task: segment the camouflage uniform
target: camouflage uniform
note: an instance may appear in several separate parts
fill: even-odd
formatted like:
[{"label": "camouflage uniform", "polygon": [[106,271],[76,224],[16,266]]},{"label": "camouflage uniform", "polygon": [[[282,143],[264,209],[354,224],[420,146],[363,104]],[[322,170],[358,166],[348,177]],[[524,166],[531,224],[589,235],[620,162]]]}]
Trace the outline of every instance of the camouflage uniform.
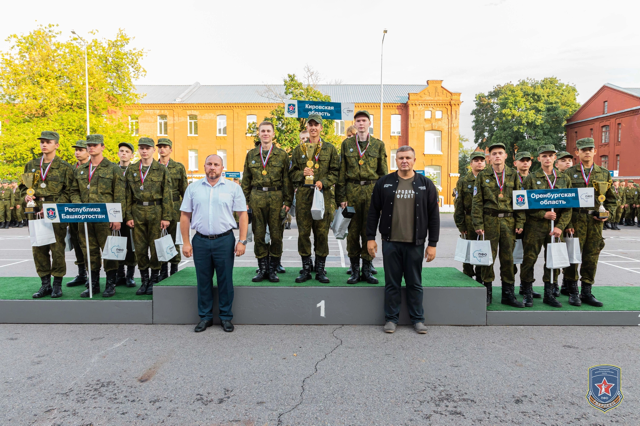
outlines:
[{"label": "camouflage uniform", "polygon": [[622,213],[623,207],[625,203],[626,197],[625,198],[626,193],[623,189],[618,187],[612,186],[616,199],[617,207],[615,213],[612,218],[613,224],[617,224],[620,220]]},{"label": "camouflage uniform", "polygon": [[[370,283],[378,283],[377,279],[371,275],[371,264],[372,258],[369,254],[367,248],[366,223],[373,190],[376,181],[388,173],[386,151],[384,142],[371,136],[368,141],[356,141],[357,135],[346,139],[342,142],[340,158],[340,169],[336,192],[338,205],[346,201],[350,207],[355,207],[355,216],[351,218],[347,236],[347,250],[351,265],[352,274],[347,283],[354,284],[362,279]],[[363,260],[362,277],[359,276],[360,258]],[[364,155],[360,157],[359,151],[364,151]],[[361,166],[359,160],[364,162]]]},{"label": "camouflage uniform", "polygon": [[22,223],[25,219],[19,197],[20,195],[18,188],[10,188],[14,194],[14,201],[12,213],[12,217],[14,221],[16,221],[19,227],[23,227]]},{"label": "camouflage uniform", "polygon": [[8,228],[9,223],[11,220],[11,215],[13,207],[15,204],[15,197],[12,188],[3,186],[0,189],[0,223],[4,229]]},{"label": "camouflage uniform", "polygon": [[[466,233],[465,239],[470,240],[476,240],[478,237],[473,226],[471,214],[473,195],[476,177],[471,171],[466,176],[458,180],[454,194],[454,221],[461,235]],[[474,272],[474,266],[468,263],[463,263],[463,273],[470,277],[476,277],[477,281],[482,282],[482,277],[481,266],[476,266]],[[481,153],[481,156],[484,160],[484,153]]]},{"label": "camouflage uniform", "polygon": [[634,221],[637,213],[638,207],[633,207],[640,202],[640,196],[638,188],[633,181],[628,181],[626,195],[626,201],[629,206],[626,212],[625,221],[628,226],[634,226]]},{"label": "camouflage uniform", "polygon": [[[173,240],[176,241],[176,233],[178,232],[181,213],[180,208],[184,194],[188,185],[188,180],[184,165],[171,159],[170,158],[166,168],[168,169],[171,182],[171,189],[174,212],[170,225],[167,229],[168,233],[172,235]],[[177,266],[181,262],[180,247],[176,245],[176,249],[178,253],[170,262],[173,265],[172,270],[172,274],[177,271]],[[160,145],[161,140],[157,141]]]},{"label": "camouflage uniform", "polygon": [[[288,172],[289,168],[289,158],[287,153],[273,144],[266,167],[262,163],[267,157],[268,151],[263,151],[261,144],[248,152],[245,159],[243,177],[241,186],[248,205],[252,209],[253,215],[252,227],[255,245],[254,249],[255,255],[258,260],[259,271],[252,281],[259,282],[268,276],[269,280],[273,282],[279,281],[275,271],[279,264],[283,251],[283,222],[286,217],[286,211],[282,206],[291,207],[293,199],[293,189]],[[268,225],[270,233],[270,244],[265,244],[266,229]]]},{"label": "camouflage uniform", "polygon": [[[135,248],[133,242],[133,229],[126,225],[126,222],[123,222],[121,228],[121,235],[127,238],[127,254],[124,262],[119,262],[119,267],[122,265],[126,266],[129,268],[134,269],[137,263],[135,252]],[[125,192],[125,198],[123,212],[126,212],[126,199],[127,189],[126,172],[131,165],[131,162],[129,166],[122,166],[118,165],[121,174]],[[123,217],[124,220],[124,214]]]}]

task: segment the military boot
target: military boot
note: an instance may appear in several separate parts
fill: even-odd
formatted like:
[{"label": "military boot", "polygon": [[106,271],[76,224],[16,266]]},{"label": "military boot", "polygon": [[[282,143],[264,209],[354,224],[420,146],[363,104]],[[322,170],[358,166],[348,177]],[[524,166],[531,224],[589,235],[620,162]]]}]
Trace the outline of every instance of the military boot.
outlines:
[{"label": "military boot", "polygon": [[325,267],[326,257],[316,256],[316,275],[315,279],[322,283],[326,284],[327,283],[331,283],[329,279],[326,275]]},{"label": "military boot", "polygon": [[106,286],[105,290],[102,295],[103,298],[113,297],[117,293],[115,288],[117,284],[117,271],[113,270],[105,272],[107,276],[106,281]]},{"label": "military boot", "polygon": [[584,303],[596,307],[602,307],[603,303],[596,299],[592,292],[591,293],[592,288],[592,284],[587,284],[583,282],[581,284],[581,289],[580,300]]},{"label": "military boot", "polygon": [[162,262],[161,265],[161,267],[159,271],[159,275],[158,282],[159,282],[167,278],[168,278],[168,262]]},{"label": "military boot", "polygon": [[[532,289],[531,291],[532,293],[532,297],[535,298],[542,298],[542,296],[541,294],[536,292]],[[519,295],[524,296],[524,293],[522,283],[521,283],[519,291]]]},{"label": "military boot", "polygon": [[524,308],[524,304],[522,302],[518,301],[514,293],[514,284],[504,283],[503,281],[502,286],[502,293],[501,304],[503,304],[518,308]]},{"label": "military boot", "polygon": [[137,286],[136,285],[135,280],[134,280],[135,266],[128,266],[127,268],[126,281],[126,287],[132,288]]},{"label": "military boot", "polygon": [[178,264],[174,264],[172,263],[170,267],[170,276],[172,276],[178,273]]},{"label": "military boot", "polygon": [[266,278],[264,277],[268,277],[268,257],[265,257],[258,259],[258,266],[259,266],[257,274],[252,278],[252,282],[261,282]]},{"label": "military boot", "polygon": [[286,271],[284,267],[282,266],[281,261],[281,257],[278,257],[278,263],[275,270],[279,274],[286,273]]},{"label": "military boot", "polygon": [[72,287],[84,285],[87,283],[87,273],[86,268],[84,264],[79,264],[78,267],[78,275],[71,281],[66,284],[67,287]]},{"label": "military boot", "polygon": [[606,229],[611,229],[611,228],[608,222],[605,221],[603,227],[603,229],[608,230]]},{"label": "military boot", "polygon": [[54,277],[53,280],[52,291],[51,298],[59,298],[63,296],[62,289],[61,291],[62,283],[62,277]]},{"label": "military boot", "polygon": [[354,258],[350,258],[350,263],[351,265],[349,269],[351,271],[351,275],[349,279],[347,280],[347,284],[357,284],[360,280],[360,271],[359,264],[360,258],[358,257],[352,257]]},{"label": "military boot", "polygon": [[8,229],[9,225],[9,221],[5,222],[4,223],[4,229]]},{"label": "military boot", "polygon": [[523,301],[524,307],[532,307],[533,305],[533,292],[532,287],[533,283],[531,282],[521,282],[520,289],[521,289],[521,293],[523,296]]},{"label": "military boot", "polygon": [[15,221],[11,220],[13,221],[10,221],[8,227],[11,228],[15,227],[16,226]]},{"label": "military boot", "polygon": [[[314,271],[316,270],[313,262],[313,260],[310,255],[309,257],[310,267],[310,271]],[[300,274],[303,274],[304,268],[299,271]]]},{"label": "military boot", "polygon": [[347,275],[351,275],[352,273],[352,267],[350,264],[346,272]]},{"label": "military boot", "polygon": [[149,270],[147,269],[140,269],[141,279],[141,284],[140,288],[136,291],[136,295],[146,295],[147,287],[148,289],[150,279],[149,276]]},{"label": "military boot", "polygon": [[569,304],[573,306],[581,306],[582,304],[579,294],[577,281],[571,281],[567,280],[566,282],[569,294]]},{"label": "military boot", "polygon": [[302,262],[303,268],[300,272],[300,274],[295,280],[296,283],[303,283],[311,279],[312,279],[311,274],[311,267],[312,265],[310,256],[303,256],[302,258]]},{"label": "military boot", "polygon": [[375,268],[372,262],[371,263],[371,273],[374,275],[376,275],[378,272]]},{"label": "military boot", "polygon": [[275,283],[280,281],[279,278],[276,273],[277,267],[280,261],[280,257],[270,257],[269,261],[268,270],[268,277],[269,281]]},{"label": "military boot", "polygon": [[373,277],[371,269],[372,267],[371,261],[365,260],[363,258],[363,265],[361,275],[361,280],[366,282],[370,284],[378,284],[379,282],[377,278]]},{"label": "military boot", "polygon": [[560,293],[560,289],[557,282],[553,282],[555,283],[552,283],[552,294],[555,298],[559,297]]},{"label": "military boot", "polygon": [[556,308],[561,308],[562,304],[558,301],[556,299],[553,293],[554,287],[554,285],[549,282],[544,282],[544,294],[543,303]]},{"label": "military boot", "polygon": [[147,286],[146,293],[148,295],[153,295],[153,291],[154,285],[159,283],[160,282],[159,278],[160,274],[160,270],[155,270],[151,269],[151,275],[149,281],[149,285]]},{"label": "military boot", "polygon": [[612,223],[612,228],[615,230],[619,230],[617,231],[622,230],[618,227],[618,223]]},{"label": "military boot", "polygon": [[[92,294],[93,296],[97,295],[100,291],[100,271],[99,269],[95,271],[91,271],[90,275],[90,279],[92,288]],[[80,297],[85,298],[90,297],[89,284],[86,284],[87,289],[80,294]]]},{"label": "military boot", "polygon": [[485,286],[487,295],[486,298],[486,304],[487,306],[491,305],[492,301],[492,282],[486,282],[482,284]]},{"label": "military boot", "polygon": [[41,277],[41,287],[37,292],[32,295],[32,298],[36,299],[44,297],[48,295],[52,294],[51,280],[51,276],[50,275],[46,275],[46,276]]},{"label": "military boot", "polygon": [[5,223],[7,222],[0,222],[0,229],[5,229]]},{"label": "military boot", "polygon": [[[560,290],[560,294],[567,296],[571,295],[570,294],[568,280],[563,276],[562,284]],[[558,295],[555,295],[555,297],[558,297]]]},{"label": "military boot", "polygon": [[23,221],[19,221],[17,224],[17,228],[22,228],[24,227],[24,223]]},{"label": "military boot", "polygon": [[118,286],[125,285],[126,283],[126,279],[125,266],[123,262],[120,262],[117,270],[116,277],[116,284],[114,285]]}]

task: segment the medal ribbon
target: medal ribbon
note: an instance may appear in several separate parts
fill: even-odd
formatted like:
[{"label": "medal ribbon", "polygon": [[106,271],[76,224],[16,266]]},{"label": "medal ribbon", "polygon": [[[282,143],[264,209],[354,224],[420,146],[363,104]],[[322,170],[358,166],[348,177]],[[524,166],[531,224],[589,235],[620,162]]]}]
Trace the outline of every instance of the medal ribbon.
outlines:
[{"label": "medal ribbon", "polygon": [[139,164],[139,168],[141,181],[142,185],[144,185],[144,181],[150,170],[151,166],[150,165],[146,173],[143,174],[142,171],[142,164],[140,160]]},{"label": "medal ribbon", "polygon": [[92,177],[95,172],[95,170],[99,167],[97,166],[94,168],[90,162],[89,169],[88,178],[89,184],[90,184]]},{"label": "medal ribbon", "polygon": [[48,167],[47,167],[46,171],[43,171],[43,167],[42,169],[44,158],[44,154],[41,158],[40,165],[40,169],[41,173],[42,181],[45,182],[47,176],[50,168],[53,162],[53,161],[50,162]]},{"label": "medal ribbon", "polygon": [[361,151],[358,139],[358,135],[356,133],[356,144],[359,154],[360,158],[362,158],[366,152],[370,144],[370,139],[368,134],[367,136],[367,146],[363,149],[365,150]]},{"label": "medal ribbon", "polygon": [[581,172],[586,186],[588,187],[589,185],[590,176],[593,170],[593,165],[591,166],[588,177],[585,174],[585,172],[583,164],[581,162]]},{"label": "medal ribbon", "polygon": [[554,176],[554,180],[552,184],[546,173],[545,174],[545,178],[546,178],[549,185],[550,189],[555,189],[555,187],[557,180],[557,175],[555,169],[552,170]]},{"label": "medal ribbon", "polygon": [[262,163],[264,171],[265,169],[266,171],[266,167],[273,149],[273,143],[272,143],[267,155],[266,159],[263,159],[262,151],[262,147],[261,150],[260,155],[260,159]]},{"label": "medal ribbon", "polygon": [[129,166],[127,166],[123,173],[123,178],[125,176]]},{"label": "medal ribbon", "polygon": [[314,157],[317,163],[318,162],[318,158],[320,153],[320,151],[322,147],[322,141],[320,138],[319,144],[317,148],[317,150],[314,156]]},{"label": "medal ribbon", "polygon": [[518,172],[518,177],[521,184],[522,186],[523,184],[523,180],[520,174]]},{"label": "medal ribbon", "polygon": [[504,192],[503,191],[504,184],[505,180],[505,170],[503,170],[502,175],[502,184],[501,184],[499,179],[495,170],[493,170],[495,178],[500,189],[500,193]]}]

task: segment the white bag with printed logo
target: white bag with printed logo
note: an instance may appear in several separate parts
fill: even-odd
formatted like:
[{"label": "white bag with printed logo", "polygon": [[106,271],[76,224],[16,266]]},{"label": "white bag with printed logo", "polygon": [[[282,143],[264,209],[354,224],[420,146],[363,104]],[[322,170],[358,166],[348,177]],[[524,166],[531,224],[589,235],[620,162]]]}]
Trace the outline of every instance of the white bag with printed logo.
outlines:
[{"label": "white bag with printed logo", "polygon": [[31,245],[33,247],[45,246],[50,244],[54,244],[56,240],[55,234],[53,228],[53,224],[47,220],[41,219],[35,220],[28,220]]},{"label": "white bag with printed logo", "polygon": [[484,241],[484,234],[482,240],[474,240],[470,241],[470,264],[473,265],[489,266],[493,264],[493,259],[492,254],[491,245],[490,241]]},{"label": "white bag with printed logo", "polygon": [[546,267],[549,269],[558,269],[565,268],[570,266],[566,243],[562,242],[556,242],[547,244],[546,263]]},{"label": "white bag with printed logo", "polygon": [[460,237],[457,241],[454,258],[454,260],[465,263],[470,263],[470,241]]},{"label": "white bag with printed logo", "polygon": [[[74,250],[74,246],[71,240],[71,237],[69,228],[67,228],[67,233],[65,239],[65,252],[69,252],[73,250]],[[76,224],[72,224],[71,226],[75,225]]]},{"label": "white bag with printed logo", "polygon": [[112,235],[108,236],[104,247],[102,250],[102,259],[111,260],[124,261],[126,257],[127,251],[127,238],[121,236],[120,231],[112,231]]},{"label": "white bag with printed logo", "polygon": [[314,190],[314,195],[311,210],[312,220],[321,220],[324,218],[325,208],[323,192],[316,187]]},{"label": "white bag with printed logo", "polygon": [[271,241],[270,236],[270,230],[268,225],[266,226],[265,237],[265,244],[270,244]]},{"label": "white bag with printed logo", "polygon": [[515,245],[513,253],[513,263],[514,265],[518,265],[523,263],[523,254],[524,256],[523,247],[523,240],[518,239],[515,241]]},{"label": "white bag with printed logo", "polygon": [[567,250],[569,262],[571,264],[581,264],[582,262],[580,246],[578,238],[574,238],[573,234],[565,239]]},{"label": "white bag with printed logo", "polygon": [[167,262],[169,261],[178,254],[173,240],[171,236],[167,232],[164,228],[161,234],[161,238],[155,240],[154,242],[158,259],[161,262]]},{"label": "white bag with printed logo", "polygon": [[336,239],[343,240],[345,239],[348,233],[348,228],[352,218],[345,218],[343,215],[343,208],[339,207],[335,212],[333,221],[330,228],[333,232]]}]

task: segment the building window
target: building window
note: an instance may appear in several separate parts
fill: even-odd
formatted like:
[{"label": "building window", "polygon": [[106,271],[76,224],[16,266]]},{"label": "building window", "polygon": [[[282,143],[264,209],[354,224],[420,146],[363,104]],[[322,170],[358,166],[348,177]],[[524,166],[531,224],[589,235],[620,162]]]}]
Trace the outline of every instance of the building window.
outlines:
[{"label": "building window", "polygon": [[345,124],[343,120],[335,120],[334,122],[335,134],[339,136],[344,136],[345,134]]},{"label": "building window", "polygon": [[391,115],[391,136],[400,136],[401,134],[401,115],[397,114],[393,114],[395,115]]},{"label": "building window", "polygon": [[426,112],[425,110],[425,119],[431,119],[432,117],[432,112],[431,110],[427,110]]},{"label": "building window", "polygon": [[603,114],[607,114],[608,112],[608,101],[604,101],[603,106]]},{"label": "building window", "polygon": [[609,126],[602,126],[602,143],[609,143]]},{"label": "building window", "polygon": [[188,136],[197,136],[198,134],[198,120],[197,115],[188,115]]},{"label": "building window", "polygon": [[249,136],[253,136],[256,134],[252,132],[249,132],[249,128],[252,123],[257,125],[257,116],[255,115],[247,115],[246,118],[247,131],[246,135]]},{"label": "building window", "polygon": [[590,137],[593,138],[593,128],[591,128],[590,131]]},{"label": "building window", "polygon": [[441,110],[437,110],[435,114],[435,118],[437,119],[441,119],[443,115],[442,111]]},{"label": "building window", "polygon": [[398,170],[396,159],[397,149],[392,149],[390,152],[390,165],[389,169],[392,170]]},{"label": "building window", "polygon": [[620,155],[616,155],[616,170],[620,170]]},{"label": "building window", "polygon": [[442,154],[441,147],[441,131],[432,130],[425,132],[425,154]]},{"label": "building window", "polygon": [[617,126],[617,142],[621,142],[621,133],[622,127],[621,123],[618,123]]},{"label": "building window", "polygon": [[189,150],[188,153],[188,163],[189,171],[197,171],[198,169],[198,151],[196,150]]},{"label": "building window", "polygon": [[227,170],[227,151],[225,150],[217,150],[217,155],[221,157],[222,159],[223,166],[223,170]]},{"label": "building window", "polygon": [[608,164],[608,156],[601,156],[601,167],[602,167],[608,170],[609,169]]},{"label": "building window", "polygon": [[226,136],[227,134],[227,119],[226,115],[218,115],[217,118],[217,136]]},{"label": "building window", "polygon": [[168,134],[168,125],[167,116],[165,115],[160,115],[157,117],[158,123],[158,136],[167,136]]},{"label": "building window", "polygon": [[373,136],[374,128],[374,116],[372,113],[370,117],[370,122],[369,133],[372,137]]},{"label": "building window", "polygon": [[130,116],[128,117],[129,123],[129,128],[132,136],[138,136],[139,132],[139,120],[137,116]]},{"label": "building window", "polygon": [[441,186],[441,166],[436,166],[433,165],[425,167],[425,174],[427,175],[431,175],[435,176],[435,182],[434,182],[437,186]]}]

